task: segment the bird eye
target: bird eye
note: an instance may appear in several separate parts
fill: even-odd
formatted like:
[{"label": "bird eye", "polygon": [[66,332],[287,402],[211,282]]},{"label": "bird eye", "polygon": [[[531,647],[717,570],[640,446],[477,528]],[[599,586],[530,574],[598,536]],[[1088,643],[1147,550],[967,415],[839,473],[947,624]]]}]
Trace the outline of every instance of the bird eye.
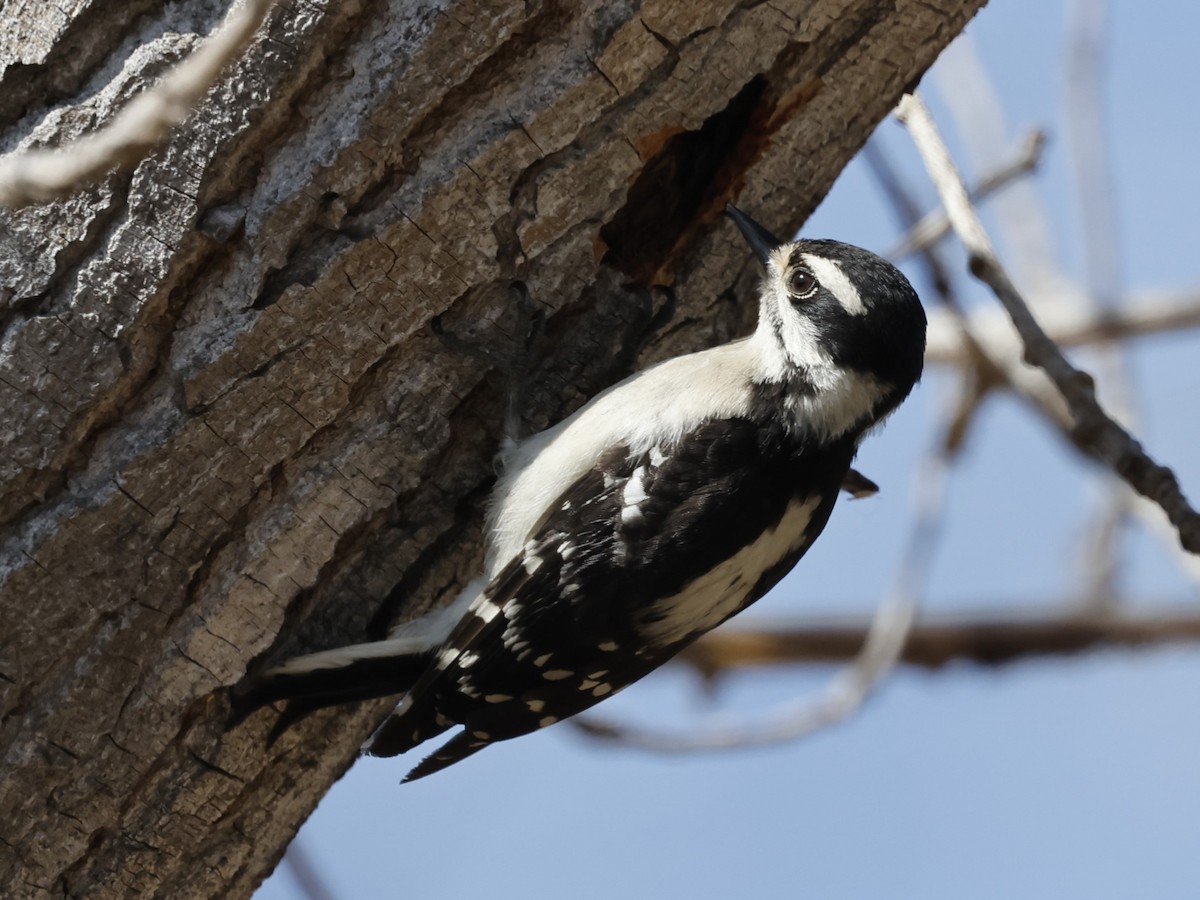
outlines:
[{"label": "bird eye", "polygon": [[817,285],[816,277],[808,270],[798,268],[791,272],[789,286],[794,299],[805,299],[815,292]]}]

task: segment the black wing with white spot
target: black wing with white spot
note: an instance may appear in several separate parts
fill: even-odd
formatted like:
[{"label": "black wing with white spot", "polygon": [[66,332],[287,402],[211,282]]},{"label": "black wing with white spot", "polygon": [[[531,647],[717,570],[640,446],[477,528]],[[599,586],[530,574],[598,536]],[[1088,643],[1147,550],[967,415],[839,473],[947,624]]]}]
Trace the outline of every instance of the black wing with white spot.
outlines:
[{"label": "black wing with white spot", "polygon": [[378,731],[370,752],[383,756],[399,753],[459,722],[466,729],[409,776],[427,775],[495,741],[524,734],[577,713],[656,668],[689,641],[763,595],[799,558],[824,527],[853,454],[853,442],[821,447],[784,430],[741,419],[708,422],[672,448],[654,447],[636,456],[619,447],[557,499],[520,556],[501,571],[446,640],[435,663],[417,682],[404,706]]}]

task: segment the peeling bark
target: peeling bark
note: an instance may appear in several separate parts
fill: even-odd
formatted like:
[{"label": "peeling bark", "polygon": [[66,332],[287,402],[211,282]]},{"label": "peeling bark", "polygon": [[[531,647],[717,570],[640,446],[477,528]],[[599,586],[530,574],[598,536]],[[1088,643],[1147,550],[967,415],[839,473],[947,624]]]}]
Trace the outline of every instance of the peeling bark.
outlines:
[{"label": "peeling bark", "polygon": [[[448,598],[479,561],[479,519],[507,399],[503,368],[451,348],[434,327],[531,369],[522,411],[527,430],[542,429],[636,366],[746,332],[752,261],[719,211],[732,198],[781,232],[800,225],[883,116],[983,0],[633,3],[312,2],[276,8],[256,43],[157,155],[63,201],[0,216],[0,595],[1,880],[15,895],[247,897],[389,705],[385,702],[314,717],[268,751],[266,713],[225,734],[226,691],[252,667],[289,653],[360,640]],[[0,149],[58,143],[93,129],[184,54],[219,20],[224,5],[195,0],[109,4],[82,0],[70,6],[9,2],[0,39]],[[528,304],[546,318],[527,353]]]}]

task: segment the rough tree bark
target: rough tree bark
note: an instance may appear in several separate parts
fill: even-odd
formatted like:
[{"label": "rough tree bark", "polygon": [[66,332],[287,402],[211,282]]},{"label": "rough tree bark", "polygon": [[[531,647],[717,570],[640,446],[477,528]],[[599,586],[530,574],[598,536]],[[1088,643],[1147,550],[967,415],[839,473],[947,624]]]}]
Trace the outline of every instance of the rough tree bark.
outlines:
[{"label": "rough tree bark", "polygon": [[[62,201],[0,217],[0,713],[0,883],[15,895],[246,897],[385,711],[386,702],[314,717],[268,751],[269,713],[225,733],[226,691],[252,667],[295,651],[353,641],[448,598],[478,561],[480,505],[490,483],[507,390],[500,370],[438,338],[439,329],[531,366],[523,411],[528,429],[544,427],[635,366],[747,331],[752,259],[719,212],[733,198],[780,231],[800,225],[874,127],[983,0],[807,0],[611,3],[309,0],[276,8],[251,48],[158,154]],[[214,0],[49,3],[9,1],[0,28],[0,148],[58,143],[93,129],[191,48],[225,10]],[[530,307],[546,321],[524,355]]]}]

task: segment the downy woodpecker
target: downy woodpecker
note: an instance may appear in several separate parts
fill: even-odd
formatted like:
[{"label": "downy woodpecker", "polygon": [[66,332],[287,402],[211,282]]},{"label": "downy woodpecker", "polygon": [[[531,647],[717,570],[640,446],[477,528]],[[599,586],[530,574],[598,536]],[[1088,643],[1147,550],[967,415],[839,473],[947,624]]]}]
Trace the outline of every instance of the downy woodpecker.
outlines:
[{"label": "downy woodpecker", "polygon": [[763,265],[757,330],[747,338],[657,364],[603,392],[559,424],[512,447],[491,499],[485,569],[447,608],[395,629],[388,639],[299,657],[264,673],[235,701],[245,711],[282,698],[291,700],[276,730],[317,708],[401,693],[404,698],[364,748],[375,756],[395,756],[460,724],[464,728],[408,774],[406,781],[434,773],[493,743],[535,731],[587,709],[660,666],[692,641],[760,598],[792,568],[822,532],[863,435],[897,407],[922,374],[926,318],[915,292],[898,269],[866,250],[830,240],[783,242],[730,204],[729,213]]}]

